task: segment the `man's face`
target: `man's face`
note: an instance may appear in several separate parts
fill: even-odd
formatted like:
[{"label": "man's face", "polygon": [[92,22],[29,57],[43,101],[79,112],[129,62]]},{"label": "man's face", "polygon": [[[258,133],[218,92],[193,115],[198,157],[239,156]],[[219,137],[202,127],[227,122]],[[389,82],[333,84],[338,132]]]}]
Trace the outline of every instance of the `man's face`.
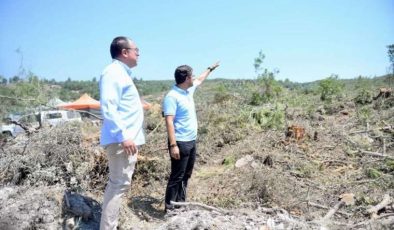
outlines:
[{"label": "man's face", "polygon": [[131,41],[129,41],[128,45],[124,50],[123,48],[122,54],[125,60],[125,65],[126,63],[128,67],[131,68],[135,67],[137,64],[138,59],[139,55],[139,50],[135,43]]},{"label": "man's face", "polygon": [[186,79],[188,82],[188,86],[191,87],[193,86],[194,77],[193,73],[191,76],[187,77],[187,79]]}]

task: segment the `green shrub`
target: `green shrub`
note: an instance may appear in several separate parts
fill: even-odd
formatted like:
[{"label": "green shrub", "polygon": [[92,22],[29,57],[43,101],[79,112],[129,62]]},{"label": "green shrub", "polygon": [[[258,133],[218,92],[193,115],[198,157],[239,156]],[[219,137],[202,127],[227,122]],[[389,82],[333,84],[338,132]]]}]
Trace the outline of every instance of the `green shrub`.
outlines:
[{"label": "green shrub", "polygon": [[337,75],[333,75],[319,82],[320,99],[323,101],[326,101],[331,102],[334,97],[339,95],[342,91],[344,87],[344,84],[339,81]]},{"label": "green shrub", "polygon": [[214,103],[221,103],[227,101],[229,101],[231,99],[231,95],[229,91],[225,85],[224,84],[220,84],[216,89],[215,91],[216,91],[214,95]]},{"label": "green shrub", "polygon": [[370,121],[373,114],[372,109],[370,107],[364,106],[358,109],[357,110],[357,116],[359,120],[360,120],[362,124],[365,124]]},{"label": "green shrub", "polygon": [[372,103],[373,99],[373,96],[371,91],[365,89],[361,89],[358,94],[354,100],[356,104],[363,105]]},{"label": "green shrub", "polygon": [[256,92],[252,92],[252,95],[250,101],[250,105],[252,105],[256,106],[261,105],[266,102],[266,101],[263,95],[259,92],[255,91]]},{"label": "green shrub", "polygon": [[283,128],[285,120],[285,117],[283,105],[276,104],[275,108],[269,109],[271,108],[264,108],[257,111],[252,112],[252,116],[255,121],[263,128],[274,128],[278,129]]}]

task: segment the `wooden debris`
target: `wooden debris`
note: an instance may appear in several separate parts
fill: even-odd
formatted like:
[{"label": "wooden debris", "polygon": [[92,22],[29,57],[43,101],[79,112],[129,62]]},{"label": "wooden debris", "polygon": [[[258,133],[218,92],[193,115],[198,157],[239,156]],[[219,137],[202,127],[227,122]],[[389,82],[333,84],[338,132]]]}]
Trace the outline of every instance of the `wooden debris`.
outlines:
[{"label": "wooden debris", "polygon": [[340,196],[341,200],[345,202],[346,205],[354,205],[355,201],[354,196],[354,194],[350,193],[344,193],[346,194],[341,194]]},{"label": "wooden debris", "polygon": [[331,208],[323,218],[322,221],[324,222],[330,219],[339,209],[345,205],[350,205],[354,204],[354,194],[348,193],[346,194],[344,194],[340,195],[340,201],[332,208]]},{"label": "wooden debris", "polygon": [[366,151],[364,150],[359,150],[359,152],[372,156],[377,157],[382,157],[390,159],[393,159],[394,161],[394,157],[393,156],[389,156],[389,155],[377,152]]},{"label": "wooden debris", "polygon": [[372,217],[370,218],[374,218],[374,219],[378,217],[378,211],[379,211],[392,203],[392,200],[389,194],[385,194],[383,199],[380,203],[375,206],[372,207],[367,210],[367,213]]},{"label": "wooden debris", "polygon": [[352,134],[366,133],[368,132],[375,131],[375,130],[388,132],[390,131],[394,131],[394,125],[387,125],[387,126],[380,128],[376,129],[360,130],[349,133],[349,135]]},{"label": "wooden debris", "polygon": [[200,203],[194,202],[177,202],[171,201],[172,206],[173,205],[182,206],[192,207],[193,206],[199,207],[205,209],[209,211],[215,211],[223,214],[228,213],[230,212],[225,210],[224,210],[211,206]]},{"label": "wooden debris", "polygon": [[342,201],[340,201],[332,208],[327,213],[323,218],[322,221],[326,221],[330,219],[343,205],[345,205],[346,202],[341,200]]},{"label": "wooden debris", "polygon": [[387,98],[391,96],[392,90],[391,88],[380,88],[379,90],[379,94],[375,97],[372,99],[376,100],[381,97],[383,98]]},{"label": "wooden debris", "polygon": [[[331,209],[329,207],[319,204],[312,202],[308,202],[308,205],[312,205],[311,206],[319,208],[329,210],[327,209]],[[340,211],[338,211],[334,214],[338,214],[348,217],[350,217],[352,214],[346,212]]]},{"label": "wooden debris", "polygon": [[296,125],[292,125],[287,128],[286,137],[287,140],[291,139],[295,139],[298,143],[300,141],[304,138],[305,132],[305,128],[301,126]]},{"label": "wooden debris", "polygon": [[17,121],[13,121],[12,119],[11,123],[21,127],[28,135],[37,130],[38,128],[37,129],[29,127],[22,123]]}]

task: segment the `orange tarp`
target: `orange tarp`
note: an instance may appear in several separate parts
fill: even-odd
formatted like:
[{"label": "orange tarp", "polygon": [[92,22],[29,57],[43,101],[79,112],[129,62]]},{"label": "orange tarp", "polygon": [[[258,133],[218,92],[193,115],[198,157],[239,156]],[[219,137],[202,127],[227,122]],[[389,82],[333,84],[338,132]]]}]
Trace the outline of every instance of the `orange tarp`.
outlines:
[{"label": "orange tarp", "polygon": [[65,104],[59,105],[60,108],[69,109],[100,109],[100,102],[92,98],[87,94],[85,92],[80,98],[73,102]]}]

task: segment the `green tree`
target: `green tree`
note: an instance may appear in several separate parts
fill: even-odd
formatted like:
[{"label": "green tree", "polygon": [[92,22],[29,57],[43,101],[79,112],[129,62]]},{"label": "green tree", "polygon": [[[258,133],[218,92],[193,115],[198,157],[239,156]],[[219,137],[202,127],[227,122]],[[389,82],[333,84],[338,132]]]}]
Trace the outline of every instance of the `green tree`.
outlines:
[{"label": "green tree", "polygon": [[265,56],[262,51],[261,49],[259,52],[259,56],[254,59],[254,66],[256,74],[258,74],[261,69],[261,66],[265,58]]},{"label": "green tree", "polygon": [[391,64],[390,66],[392,72],[390,77],[389,75],[389,83],[392,87],[394,84],[394,44],[392,44],[387,46],[388,50],[388,56]]},{"label": "green tree", "polygon": [[12,77],[10,80],[9,78],[9,83],[16,83],[22,80],[21,79],[19,76],[16,76]]},{"label": "green tree", "polygon": [[7,83],[7,78],[6,78],[1,75],[0,76],[0,84],[2,85],[6,85]]},{"label": "green tree", "polygon": [[321,95],[320,98],[322,101],[326,101],[331,102],[333,98],[334,97],[339,95],[339,93],[341,93],[344,87],[344,84],[338,80],[338,75],[331,75],[331,76],[319,82],[319,90]]},{"label": "green tree", "polygon": [[283,90],[282,86],[279,82],[275,80],[275,75],[279,73],[279,70],[270,71],[266,68],[261,67],[264,61],[265,56],[261,50],[258,56],[254,60],[254,64],[255,72],[258,74],[254,90],[252,91],[252,95],[250,103],[253,105],[259,105],[263,103],[270,102],[278,98]]}]

